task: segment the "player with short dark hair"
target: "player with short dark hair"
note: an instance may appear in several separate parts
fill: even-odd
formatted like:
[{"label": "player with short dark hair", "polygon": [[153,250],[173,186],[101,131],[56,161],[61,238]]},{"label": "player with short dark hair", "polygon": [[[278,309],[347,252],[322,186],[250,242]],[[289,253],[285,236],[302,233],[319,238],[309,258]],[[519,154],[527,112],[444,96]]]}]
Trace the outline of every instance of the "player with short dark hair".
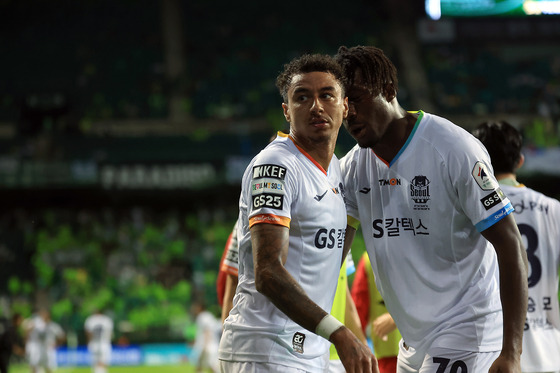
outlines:
[{"label": "player with short dark hair", "polygon": [[340,47],[336,57],[345,71],[348,81],[349,114],[344,126],[358,143],[341,161],[348,213],[347,248],[351,243],[360,222],[378,289],[403,338],[398,356],[397,373],[446,371],[481,372],[519,372],[523,331],[527,302],[527,256],[513,216],[511,203],[501,191],[493,173],[487,152],[471,134],[446,119],[422,111],[410,112],[401,107],[397,99],[396,68],[378,47],[358,46],[352,48]]},{"label": "player with short dark hair", "polygon": [[277,80],[277,85],[284,101],[282,105],[284,115],[290,126],[289,135],[281,134],[256,156],[247,167],[242,180],[238,234],[239,246],[239,281],[232,309],[225,321],[219,351],[222,372],[325,372],[328,368],[330,342],[334,344],[346,370],[350,372],[378,372],[375,358],[369,349],[346,327],[329,313],[332,305],[341,266],[346,218],[342,181],[339,164],[334,152],[339,130],[348,110],[342,71],[332,56],[314,54],[297,58],[285,65]]},{"label": "player with short dark hair", "polygon": [[529,301],[523,338],[523,352],[521,356],[521,369],[523,373],[536,372],[560,372],[560,309],[558,297],[560,258],[560,202],[517,182],[516,172],[524,164],[524,157],[522,153],[523,139],[521,133],[507,121],[488,121],[481,124],[472,132],[488,150],[497,180],[515,208],[514,215],[520,231],[526,243],[529,265],[528,289]]}]

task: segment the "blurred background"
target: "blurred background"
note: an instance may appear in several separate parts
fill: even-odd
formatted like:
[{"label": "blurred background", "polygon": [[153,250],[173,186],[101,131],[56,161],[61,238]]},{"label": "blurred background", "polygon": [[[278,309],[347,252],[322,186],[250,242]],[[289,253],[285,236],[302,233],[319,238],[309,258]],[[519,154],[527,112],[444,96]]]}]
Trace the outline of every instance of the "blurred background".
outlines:
[{"label": "blurred background", "polygon": [[[337,2],[285,0],[281,2],[204,0],[0,0],[0,314],[31,314],[37,307],[46,306],[68,334],[71,347],[84,344],[83,320],[96,308],[104,308],[115,319],[115,340],[133,344],[188,341],[193,339],[189,307],[194,296],[202,296],[211,309],[218,313],[215,285],[220,257],[236,218],[240,179],[246,165],[276,131],[286,127],[274,80],[285,62],[306,52],[334,54],[340,45],[374,45],[383,49],[399,70],[399,101],[406,110],[424,110],[447,118],[469,130],[487,119],[505,119],[524,132],[526,163],[519,177],[523,183],[552,197],[560,198],[560,19],[557,1],[488,0],[484,1],[352,0]],[[355,143],[342,129],[336,155],[343,156]],[[364,251],[358,246],[355,259]]]}]

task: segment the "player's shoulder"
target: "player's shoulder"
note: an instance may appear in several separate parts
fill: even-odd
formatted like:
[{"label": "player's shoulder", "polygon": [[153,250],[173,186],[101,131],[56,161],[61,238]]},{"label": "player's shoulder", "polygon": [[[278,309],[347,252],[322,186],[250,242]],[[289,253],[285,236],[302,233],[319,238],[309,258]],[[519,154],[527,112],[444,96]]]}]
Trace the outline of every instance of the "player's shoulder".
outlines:
[{"label": "player's shoulder", "polygon": [[339,160],[340,165],[341,169],[346,170],[360,161],[360,160],[369,155],[373,155],[371,148],[363,148],[356,144],[343,156]]},{"label": "player's shoulder", "polygon": [[544,194],[531,188],[526,187],[532,194],[536,196],[542,201],[550,206],[556,214],[560,214],[560,201],[557,199]]},{"label": "player's shoulder", "polygon": [[438,115],[428,113],[424,113],[419,127],[417,132],[423,140],[429,143],[440,152],[447,153],[459,153],[463,151],[468,152],[475,150],[480,151],[483,147],[479,140],[470,133],[464,128],[458,124]]},{"label": "player's shoulder", "polygon": [[255,158],[255,163],[269,163],[288,164],[294,161],[296,157],[295,152],[295,146],[289,138],[280,137],[270,143],[263,149],[259,152]]}]

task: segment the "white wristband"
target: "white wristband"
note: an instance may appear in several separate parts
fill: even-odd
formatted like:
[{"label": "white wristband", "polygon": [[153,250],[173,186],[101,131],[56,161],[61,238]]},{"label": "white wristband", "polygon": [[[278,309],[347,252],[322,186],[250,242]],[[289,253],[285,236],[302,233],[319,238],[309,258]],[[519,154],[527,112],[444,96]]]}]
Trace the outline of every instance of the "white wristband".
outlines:
[{"label": "white wristband", "polygon": [[328,314],[320,321],[316,328],[316,334],[328,340],[333,332],[334,332],[344,325],[332,315]]}]

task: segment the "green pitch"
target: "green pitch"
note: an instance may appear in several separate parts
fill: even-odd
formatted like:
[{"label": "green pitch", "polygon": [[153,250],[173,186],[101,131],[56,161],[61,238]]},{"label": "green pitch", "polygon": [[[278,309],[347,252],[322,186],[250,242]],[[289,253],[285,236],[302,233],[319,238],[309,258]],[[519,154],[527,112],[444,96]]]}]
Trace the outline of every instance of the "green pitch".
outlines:
[{"label": "green pitch", "polygon": [[[108,373],[151,373],[155,372],[160,373],[194,373],[195,369],[190,365],[186,364],[184,365],[176,365],[154,366],[121,366],[111,367],[108,369]],[[54,373],[90,373],[93,371],[88,367],[78,367],[74,368],[60,367]],[[17,364],[11,366],[8,373],[29,373],[31,369],[26,365]]]}]

